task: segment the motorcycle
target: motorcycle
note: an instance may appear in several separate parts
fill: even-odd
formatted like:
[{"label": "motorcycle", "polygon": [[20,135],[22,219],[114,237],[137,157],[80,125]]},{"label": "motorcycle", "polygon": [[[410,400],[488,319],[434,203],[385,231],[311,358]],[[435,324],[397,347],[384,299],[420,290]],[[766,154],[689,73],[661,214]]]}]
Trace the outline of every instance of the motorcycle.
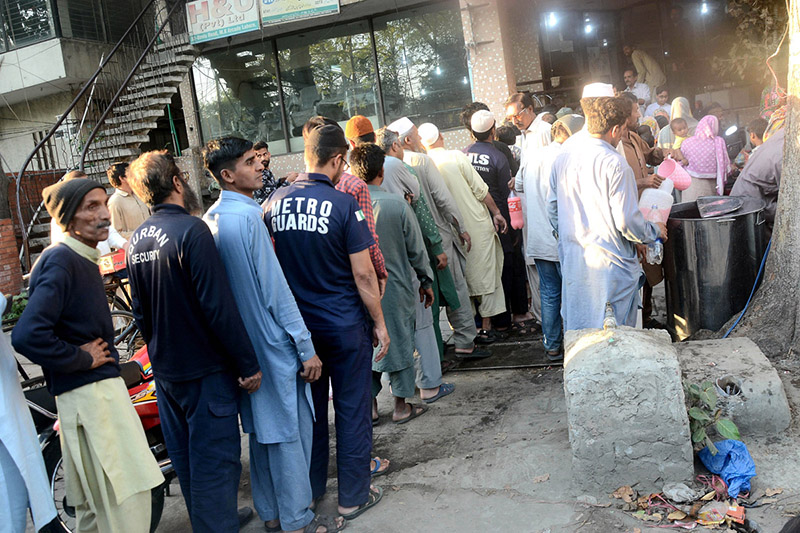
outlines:
[{"label": "motorcycle", "polygon": [[[169,493],[169,484],[176,475],[167,451],[161,427],[157,403],[156,386],[146,346],[138,350],[130,360],[120,364],[121,374],[129,393],[131,401],[142,423],[150,449],[157,461],[165,480],[163,484],[152,489],[152,501],[150,532],[154,532],[160,520],[165,500],[165,495]],[[36,428],[54,501],[58,515],[56,520],[60,530],[69,533],[75,529],[75,508],[67,504],[63,471],[57,412],[55,399],[46,389],[43,377],[29,379],[20,365],[17,365],[24,379],[21,384]]]}]

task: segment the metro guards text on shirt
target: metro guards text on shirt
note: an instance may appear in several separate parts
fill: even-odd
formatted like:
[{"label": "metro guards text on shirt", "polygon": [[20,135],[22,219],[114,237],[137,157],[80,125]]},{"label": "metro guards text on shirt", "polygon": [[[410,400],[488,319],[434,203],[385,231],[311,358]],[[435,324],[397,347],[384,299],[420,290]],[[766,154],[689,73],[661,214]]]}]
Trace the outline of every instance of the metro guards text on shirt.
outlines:
[{"label": "metro guards text on shirt", "polygon": [[278,200],[270,207],[271,215],[270,221],[273,232],[287,231],[292,230],[315,232],[322,234],[328,234],[329,217],[333,206],[332,201],[326,200],[320,202],[315,198],[293,197]]}]

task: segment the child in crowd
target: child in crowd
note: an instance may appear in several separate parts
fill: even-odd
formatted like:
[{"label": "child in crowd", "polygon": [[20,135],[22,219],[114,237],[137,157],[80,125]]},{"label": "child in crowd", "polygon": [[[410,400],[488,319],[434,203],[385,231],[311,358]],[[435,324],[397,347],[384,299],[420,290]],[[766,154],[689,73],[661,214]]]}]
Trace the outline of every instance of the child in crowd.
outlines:
[{"label": "child in crowd", "polygon": [[675,118],[670,123],[670,127],[675,137],[675,141],[670,151],[672,156],[678,161],[685,165],[686,163],[680,151],[681,144],[689,135],[689,130],[687,121],[682,118]]}]

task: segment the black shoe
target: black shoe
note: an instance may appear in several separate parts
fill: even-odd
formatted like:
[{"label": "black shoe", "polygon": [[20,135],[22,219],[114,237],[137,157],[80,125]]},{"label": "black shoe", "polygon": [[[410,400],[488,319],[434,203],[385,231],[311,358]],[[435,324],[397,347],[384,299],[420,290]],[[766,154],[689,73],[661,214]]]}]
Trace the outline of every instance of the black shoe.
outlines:
[{"label": "black shoe", "polygon": [[238,520],[240,529],[246,525],[252,519],[254,514],[253,510],[249,507],[243,507],[238,510]]},{"label": "black shoe", "polygon": [[546,356],[549,362],[555,363],[559,362],[563,362],[564,358],[564,355],[562,351],[558,351],[557,353],[546,352]]}]

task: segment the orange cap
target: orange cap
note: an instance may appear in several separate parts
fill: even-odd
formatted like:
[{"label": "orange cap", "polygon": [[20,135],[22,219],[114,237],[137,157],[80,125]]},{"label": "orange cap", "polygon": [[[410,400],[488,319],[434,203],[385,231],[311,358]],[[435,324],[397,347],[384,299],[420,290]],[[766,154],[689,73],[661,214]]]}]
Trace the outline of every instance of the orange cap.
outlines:
[{"label": "orange cap", "polygon": [[345,135],[347,139],[354,140],[369,133],[374,132],[374,128],[370,120],[366,117],[362,115],[357,115],[349,119],[345,128]]}]

